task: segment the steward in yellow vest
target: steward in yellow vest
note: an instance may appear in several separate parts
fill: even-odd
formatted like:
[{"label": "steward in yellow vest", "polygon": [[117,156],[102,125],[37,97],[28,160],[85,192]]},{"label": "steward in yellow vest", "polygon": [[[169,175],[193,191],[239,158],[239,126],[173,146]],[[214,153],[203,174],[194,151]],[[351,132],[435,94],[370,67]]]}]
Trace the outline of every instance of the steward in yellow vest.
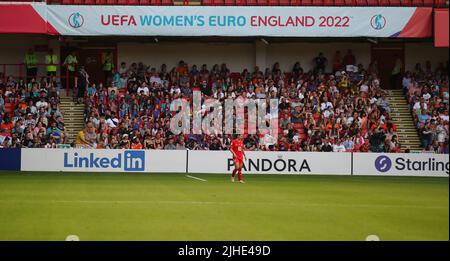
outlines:
[{"label": "steward in yellow vest", "polygon": [[37,74],[37,58],[32,48],[30,48],[25,56],[25,60],[24,61],[26,69],[27,82],[30,82],[32,78],[35,78]]},{"label": "steward in yellow vest", "polygon": [[46,66],[47,76],[56,76],[57,67],[58,61],[57,55],[53,53],[53,51],[51,48],[48,53],[45,57],[45,63],[47,64]]}]

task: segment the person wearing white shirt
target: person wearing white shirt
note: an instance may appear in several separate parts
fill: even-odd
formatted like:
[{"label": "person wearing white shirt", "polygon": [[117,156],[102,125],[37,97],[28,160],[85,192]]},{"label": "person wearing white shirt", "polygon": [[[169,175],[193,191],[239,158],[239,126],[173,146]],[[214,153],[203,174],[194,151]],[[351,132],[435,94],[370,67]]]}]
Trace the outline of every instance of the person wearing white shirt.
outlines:
[{"label": "person wearing white shirt", "polygon": [[108,118],[110,119],[106,120],[107,125],[111,128],[116,128],[118,124],[118,122],[119,122],[117,118]]},{"label": "person wearing white shirt", "polygon": [[363,83],[360,87],[360,92],[368,93],[369,89],[369,86],[365,83],[367,82]]},{"label": "person wearing white shirt", "polygon": [[414,109],[415,111],[422,108],[425,110],[427,110],[427,104],[425,103],[421,103],[420,101],[416,101],[413,107],[413,111]]},{"label": "person wearing white shirt", "polygon": [[172,94],[170,95],[179,94],[181,93],[181,89],[177,86],[173,86],[171,89],[170,93]]},{"label": "person wearing white shirt", "polygon": [[333,104],[330,102],[329,102],[327,97],[324,97],[324,99],[322,103],[321,104],[321,110],[324,111],[330,108],[332,109],[333,108]]},{"label": "person wearing white shirt", "polygon": [[423,97],[425,101],[428,101],[431,97],[431,95],[427,92],[425,93],[424,93],[422,97]]},{"label": "person wearing white shirt", "polygon": [[448,111],[444,111],[444,113],[439,116],[443,121],[447,121],[448,123],[449,119]]},{"label": "person wearing white shirt", "polygon": [[345,152],[346,150],[345,146],[342,144],[340,140],[337,140],[336,144],[333,145],[333,152]]},{"label": "person wearing white shirt", "polygon": [[140,86],[137,90],[137,93],[140,94],[141,92],[142,91],[143,91],[145,96],[148,96],[149,94],[149,90],[147,86],[145,85]]},{"label": "person wearing white shirt", "polygon": [[334,111],[333,113],[332,108],[329,108],[323,112],[323,114],[324,118],[328,118],[333,115],[334,115]]}]

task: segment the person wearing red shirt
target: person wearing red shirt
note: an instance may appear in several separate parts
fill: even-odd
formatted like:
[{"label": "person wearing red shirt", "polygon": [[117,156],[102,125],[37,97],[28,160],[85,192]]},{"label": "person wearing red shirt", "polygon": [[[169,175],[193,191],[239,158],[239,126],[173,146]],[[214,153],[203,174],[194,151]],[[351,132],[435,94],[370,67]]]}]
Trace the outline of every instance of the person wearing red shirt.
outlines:
[{"label": "person wearing red shirt", "polygon": [[244,157],[246,159],[244,148],[243,140],[241,135],[238,135],[236,139],[232,140],[230,148],[230,150],[233,155],[234,165],[235,167],[232,173],[231,177],[231,181],[234,182],[234,178],[237,173],[238,175],[238,180],[240,183],[244,183],[242,176],[242,170]]}]

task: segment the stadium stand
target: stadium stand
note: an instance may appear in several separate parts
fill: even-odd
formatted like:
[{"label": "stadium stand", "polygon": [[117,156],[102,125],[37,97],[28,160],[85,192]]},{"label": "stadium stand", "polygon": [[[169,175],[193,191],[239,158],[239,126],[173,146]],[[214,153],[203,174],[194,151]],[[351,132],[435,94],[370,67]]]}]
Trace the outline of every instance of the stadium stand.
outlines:
[{"label": "stadium stand", "polygon": [[[448,0],[202,0],[200,4],[207,6],[413,6],[448,7]],[[47,4],[79,5],[153,5],[157,6],[162,5],[164,6],[177,4],[188,5],[190,1],[156,0],[48,0]],[[10,2],[27,2],[23,0],[7,1]]]},{"label": "stadium stand", "polygon": [[406,72],[402,81],[403,89],[406,94],[411,111],[421,140],[421,144],[425,151],[443,153],[448,153],[449,121],[448,109],[449,103],[448,72],[448,65],[439,64],[438,68],[434,71],[431,70],[431,64],[427,63],[425,70],[423,70],[420,64],[416,64],[414,72]]},{"label": "stadium stand", "polygon": [[63,115],[59,108],[59,100],[58,83],[54,82],[49,82],[45,79],[40,82],[33,79],[27,85],[22,78],[20,80],[8,77],[6,82],[0,78],[0,147],[33,147],[54,148],[59,144],[67,143],[67,135]]},{"label": "stadium stand", "polygon": [[[229,143],[230,137],[225,135],[172,135],[169,128],[170,116],[169,106],[173,99],[182,97],[192,101],[192,92],[197,88],[207,97],[221,99],[240,96],[250,98],[277,97],[280,102],[278,142],[272,145],[270,134],[246,135],[246,144],[249,150],[311,151],[346,151],[399,152],[402,148],[398,140],[397,126],[393,122],[387,93],[380,88],[376,72],[359,64],[359,73],[343,72],[343,65],[333,64],[334,73],[324,74],[320,62],[316,57],[316,67],[307,73],[297,63],[290,72],[282,72],[277,64],[263,74],[257,67],[252,71],[230,72],[226,65],[216,65],[210,70],[205,66],[199,69],[182,61],[169,71],[164,64],[158,70],[141,62],[128,66],[124,63],[119,67],[110,83],[91,84],[88,88],[85,100],[85,123],[96,130],[82,130],[89,133],[95,148],[128,148],[141,145],[147,149],[162,149],[166,147],[197,149],[225,149]],[[34,79],[26,84],[23,79],[1,76],[0,81],[0,147],[53,147],[68,142],[68,136],[60,106],[59,90],[61,86],[57,81],[47,82],[46,77],[39,81]],[[406,72],[402,84],[424,150],[440,153],[448,153],[449,128],[448,123],[448,65],[439,64],[437,71],[431,71],[431,66],[428,62],[424,71],[418,63],[414,72]]]},{"label": "stadium stand", "polygon": [[[245,70],[241,73],[230,73],[225,65],[214,65],[210,72],[205,68],[198,70],[193,67],[190,71],[186,63],[180,62],[179,66],[168,72],[164,64],[159,71],[142,63],[134,63],[129,67],[123,64],[116,74],[113,88],[91,86],[86,102],[87,115],[86,122],[94,127],[97,135],[92,143],[107,148],[130,148],[134,145],[149,149],[163,149],[168,144],[180,148],[217,150],[226,148],[230,140],[228,136],[188,135],[172,135],[168,127],[168,107],[171,101],[178,97],[192,98],[192,87],[199,87],[204,95],[217,98],[240,96],[261,98],[273,95],[280,98],[279,135],[278,144],[270,144],[270,137],[262,135],[246,135],[246,147],[251,150],[310,151],[347,151],[398,152],[402,149],[397,138],[397,129],[390,116],[390,110],[386,94],[379,88],[377,76],[361,68],[361,74],[343,74],[338,70],[335,75],[317,72],[305,72],[297,65],[291,72],[283,73],[274,67],[271,71],[264,73],[256,70],[252,73]],[[439,147],[432,147],[437,152],[443,153],[448,152],[448,121],[446,122],[447,134],[440,138]],[[308,99],[313,101],[310,105]]]}]

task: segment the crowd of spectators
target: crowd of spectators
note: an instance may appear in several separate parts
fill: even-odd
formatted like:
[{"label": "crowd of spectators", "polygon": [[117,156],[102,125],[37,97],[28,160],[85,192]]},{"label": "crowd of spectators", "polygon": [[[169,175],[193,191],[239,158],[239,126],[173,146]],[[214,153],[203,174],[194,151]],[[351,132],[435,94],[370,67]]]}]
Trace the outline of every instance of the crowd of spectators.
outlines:
[{"label": "crowd of spectators", "polygon": [[19,80],[9,76],[5,82],[2,76],[0,78],[0,148],[19,148],[23,147],[40,148],[54,148],[59,144],[63,144],[67,142],[67,134],[62,113],[59,110],[59,87],[57,82],[53,79],[42,78],[42,81],[37,81],[34,77],[30,82],[26,83],[21,79]]},{"label": "crowd of spectators", "polygon": [[416,125],[424,152],[449,153],[449,88],[448,61],[445,67],[443,63],[439,64],[435,70],[432,70],[431,63],[427,62],[424,69],[419,63],[415,66],[413,71],[406,72],[402,80],[403,89],[407,97],[414,119]]},{"label": "crowd of spectators", "polygon": [[314,60],[315,66],[309,72],[303,69],[300,62],[295,63],[289,73],[282,72],[279,62],[263,72],[257,67],[250,71],[246,69],[239,73],[231,73],[226,64],[216,64],[209,68],[206,64],[189,66],[185,61],[180,61],[176,67],[169,69],[165,64],[155,67],[146,65],[141,62],[128,65],[122,62],[112,78],[111,84],[92,84],[88,87],[86,100],[86,130],[80,131],[75,146],[103,148],[183,149],[200,150],[218,150],[227,149],[231,139],[230,135],[204,135],[184,134],[174,135],[169,127],[171,116],[175,113],[170,111],[170,105],[173,100],[179,98],[192,99],[193,88],[201,90],[203,98],[214,98],[223,101],[228,97],[261,98],[279,98],[279,129],[277,143],[270,133],[244,134],[244,142],[248,150],[311,151],[400,152],[401,148],[396,135],[397,129],[390,116],[390,109],[386,94],[380,87],[380,81],[375,71],[356,65],[354,54],[349,50],[343,58],[338,51],[333,59],[333,73],[324,73],[328,60],[320,53]]},{"label": "crowd of spectators", "polygon": [[[257,67],[237,73],[231,72],[225,63],[212,65],[189,66],[187,62],[181,60],[177,66],[169,69],[165,64],[156,67],[147,65],[141,62],[128,65],[123,61],[106,83],[89,83],[84,100],[86,128],[79,132],[72,146],[90,148],[223,150],[228,148],[232,139],[231,135],[204,135],[185,133],[176,135],[171,132],[170,121],[175,112],[170,112],[170,104],[174,99],[181,98],[191,101],[193,90],[200,90],[203,99],[214,98],[223,102],[226,98],[279,99],[278,118],[279,125],[277,140],[269,133],[244,134],[244,143],[248,150],[363,152],[403,152],[397,136],[397,126],[393,123],[387,94],[380,86],[380,80],[372,63],[368,68],[356,63],[355,55],[350,50],[343,56],[338,50],[332,59],[331,72],[325,72],[329,61],[321,52],[313,61],[314,65],[310,71],[304,70],[300,62],[296,62],[288,72],[283,72],[278,62],[263,72]],[[0,76],[0,147],[39,147],[52,148],[68,142],[62,113],[58,109],[58,83],[44,78],[40,83],[34,79],[29,83],[9,77],[5,83]],[[425,70],[418,64],[414,71],[405,73],[402,83],[415,119],[424,150],[448,154],[448,69],[441,64],[436,71],[431,71],[431,65],[427,63]],[[267,118],[275,117],[268,112]],[[203,116],[209,112],[203,111]]]}]

